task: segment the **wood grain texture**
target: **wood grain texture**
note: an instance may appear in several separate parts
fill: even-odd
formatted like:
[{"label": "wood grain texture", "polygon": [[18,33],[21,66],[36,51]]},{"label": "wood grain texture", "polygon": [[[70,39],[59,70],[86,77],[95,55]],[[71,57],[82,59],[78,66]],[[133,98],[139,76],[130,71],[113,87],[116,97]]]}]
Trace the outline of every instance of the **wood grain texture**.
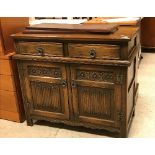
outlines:
[{"label": "wood grain texture", "polygon": [[10,51],[14,49],[13,41],[10,35],[14,33],[20,32],[20,31],[24,30],[24,27],[29,25],[29,18],[27,17],[0,17],[0,26],[1,30],[0,30],[2,35],[3,47],[4,47],[3,52],[3,54],[7,54],[11,52]]},{"label": "wood grain texture", "polygon": [[11,60],[0,59],[0,74],[5,75],[13,75],[12,67],[10,61]]},{"label": "wood grain texture", "polygon": [[14,91],[16,91],[16,89],[14,81],[14,77],[13,76],[5,75],[0,75],[0,90]]},{"label": "wood grain texture", "polygon": [[21,118],[19,116],[21,115],[17,112],[14,112],[3,110],[0,109],[0,119],[5,119],[11,121],[19,122],[20,123],[21,122]]},{"label": "wood grain texture", "polygon": [[112,113],[111,115],[112,104],[114,103],[111,103],[113,97],[113,93],[112,90],[104,89],[100,88],[82,87],[81,86],[77,88],[78,93],[79,109],[79,115],[81,116],[94,117],[107,119],[111,119]]},{"label": "wood grain texture", "polygon": [[142,47],[147,48],[153,48],[151,49],[155,48],[155,38],[154,40],[155,36],[155,31],[154,27],[155,23],[155,18],[153,17],[145,17],[142,19],[141,26],[141,41]]},{"label": "wood grain texture", "polygon": [[[39,114],[43,116],[54,116],[52,117],[61,119],[64,118],[68,119],[69,117],[68,104],[67,87],[66,78],[65,66],[57,64],[46,63],[38,62],[32,63],[34,62],[26,62],[22,64],[22,68],[19,73],[23,72],[25,78],[24,81],[26,90],[24,90],[24,94],[22,94],[26,97],[25,108],[26,106],[29,110],[29,114],[28,112],[27,117],[32,114]],[[35,73],[32,71],[35,67]]]},{"label": "wood grain texture", "polygon": [[[0,56],[5,54],[2,52],[4,51],[4,47],[3,42],[2,32],[0,31]],[[1,31],[1,19],[0,21],[0,29]]]},{"label": "wood grain texture", "polygon": [[25,26],[29,25],[29,18],[27,17],[0,17],[0,118],[18,122],[23,122],[24,120],[24,111],[22,105],[21,92],[19,84],[18,71],[17,73],[16,63],[12,59],[12,55],[15,54],[14,49],[13,41],[10,35],[14,33],[16,33],[23,30]]},{"label": "wood grain texture", "polygon": [[97,42],[101,41],[120,42],[126,42],[130,41],[133,36],[138,32],[139,28],[135,27],[131,27],[130,29],[127,27],[119,27],[118,31],[117,31],[113,34],[106,35],[96,34],[63,34],[29,34],[17,33],[11,36],[15,39],[27,39],[25,40],[29,39],[42,40],[46,39],[47,40],[56,40],[57,42],[60,41],[79,41],[80,39],[80,43],[84,41],[88,41]]},{"label": "wood grain texture", "polygon": [[94,50],[95,54],[94,58],[101,59],[119,59],[120,57],[120,47],[117,45],[113,45],[97,44],[68,44],[68,49],[69,55],[70,57],[85,58],[92,58],[91,54]]},{"label": "wood grain texture", "polygon": [[[134,106],[130,106],[130,102],[128,105],[128,96],[135,100],[135,86],[128,86],[135,82],[137,70],[133,67],[137,67],[137,63],[133,65],[139,49],[139,43],[136,37],[139,33],[139,29],[135,27],[128,28],[126,27],[119,27],[119,30],[112,35],[90,34],[25,34],[19,33],[13,36],[16,45],[20,42],[38,42],[38,46],[40,42],[53,42],[62,43],[63,48],[62,49],[63,56],[59,57],[53,56],[46,56],[42,55],[38,56],[25,54],[24,51],[15,55],[13,58],[17,60],[25,108],[27,121],[27,125],[33,126],[33,119],[40,119],[68,124],[76,126],[83,126],[93,128],[106,129],[113,132],[117,132],[118,136],[123,137],[127,137],[131,122],[126,119],[132,120],[132,114],[127,114],[134,112]],[[90,59],[88,56],[89,49],[94,52],[94,47],[96,50],[96,56]],[[128,92],[128,87],[133,90]],[[133,77],[133,68],[135,72]],[[131,64],[132,68],[128,68]],[[25,45],[29,46],[30,44]]]},{"label": "wood grain texture", "polygon": [[17,52],[17,53],[28,54],[38,55],[38,48],[41,48],[43,51],[43,55],[56,56],[63,56],[63,48],[61,43],[47,42],[19,42],[16,44]]},{"label": "wood grain texture", "polygon": [[1,105],[0,103],[0,109],[3,110],[9,111],[12,112],[18,112],[17,103],[18,103],[16,93],[14,92],[8,91],[0,90],[0,101]]},{"label": "wood grain texture", "polygon": [[64,112],[64,109],[63,104],[64,106],[63,100],[65,99],[61,98],[62,91],[61,93],[59,85],[42,82],[35,82],[33,81],[30,83],[32,92],[33,100],[33,106],[34,110],[37,110],[48,111],[62,113]]},{"label": "wood grain texture", "polygon": [[26,28],[28,32],[29,29],[31,34],[32,30],[40,30],[47,31],[45,30],[50,31],[50,30],[53,31],[59,31],[59,29],[62,33],[67,31],[68,32],[87,33],[85,32],[95,32],[93,33],[98,32],[99,34],[99,32],[103,34],[104,33],[112,33],[116,31],[118,26],[117,24],[93,24],[89,25],[85,24],[58,24],[54,23],[56,24],[48,23],[41,23],[43,24],[39,24],[28,26]]}]

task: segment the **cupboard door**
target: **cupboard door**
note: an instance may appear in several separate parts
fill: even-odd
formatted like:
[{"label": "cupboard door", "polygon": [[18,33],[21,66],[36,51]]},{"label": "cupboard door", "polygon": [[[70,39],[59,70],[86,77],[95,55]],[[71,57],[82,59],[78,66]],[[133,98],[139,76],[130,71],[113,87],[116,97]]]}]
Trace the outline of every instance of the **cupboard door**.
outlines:
[{"label": "cupboard door", "polygon": [[30,115],[36,115],[40,116],[47,117],[62,119],[67,119],[69,118],[68,103],[68,95],[67,90],[66,73],[65,66],[60,64],[49,63],[39,62],[24,62],[22,66],[23,66],[22,71],[23,69],[24,74],[23,78],[25,83],[25,87],[26,105]]},{"label": "cupboard door", "polygon": [[114,127],[119,127],[118,113],[119,113],[121,106],[121,87],[119,84],[115,84],[117,71],[115,69],[111,69],[98,66],[99,67],[83,66],[77,66],[71,67],[72,88],[73,98],[73,105],[75,116],[77,121],[88,123],[93,123],[93,124],[109,126]]}]

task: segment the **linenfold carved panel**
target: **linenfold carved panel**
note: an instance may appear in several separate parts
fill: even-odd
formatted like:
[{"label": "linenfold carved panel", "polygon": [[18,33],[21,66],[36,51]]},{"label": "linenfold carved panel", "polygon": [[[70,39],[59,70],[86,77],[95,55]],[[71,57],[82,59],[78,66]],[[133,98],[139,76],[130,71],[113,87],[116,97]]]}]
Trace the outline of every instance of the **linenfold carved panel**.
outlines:
[{"label": "linenfold carved panel", "polygon": [[64,105],[60,102],[62,102],[61,97],[62,97],[61,94],[60,90],[59,85],[51,83],[39,82],[31,81],[30,83],[32,94],[33,104],[33,108],[37,110],[49,111],[54,112],[60,112],[60,114],[63,110],[61,109],[63,109],[62,105]]},{"label": "linenfold carved panel", "polygon": [[96,87],[94,87],[78,86],[78,95],[79,107],[79,111],[81,116],[85,116],[101,118],[112,119],[112,107],[114,103],[113,102],[114,94],[114,90],[112,89],[94,88]]},{"label": "linenfold carved panel", "polygon": [[60,68],[45,67],[39,66],[28,66],[28,73],[29,75],[40,76],[45,76],[57,78],[63,77],[62,76]]}]

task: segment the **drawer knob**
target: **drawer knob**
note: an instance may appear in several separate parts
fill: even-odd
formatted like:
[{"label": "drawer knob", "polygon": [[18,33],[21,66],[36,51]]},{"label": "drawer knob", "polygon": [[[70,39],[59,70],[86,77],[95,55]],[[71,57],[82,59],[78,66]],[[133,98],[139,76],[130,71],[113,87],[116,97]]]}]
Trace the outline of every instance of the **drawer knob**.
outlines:
[{"label": "drawer knob", "polygon": [[89,52],[89,56],[92,58],[96,58],[96,50],[95,49],[91,49]]},{"label": "drawer knob", "polygon": [[36,55],[41,56],[45,55],[44,54],[44,49],[41,47],[37,47],[39,48],[36,48],[37,52]]},{"label": "drawer knob", "polygon": [[78,87],[77,86],[76,80],[75,82],[74,79],[71,83],[71,86],[74,88]]},{"label": "drawer knob", "polygon": [[62,87],[66,87],[67,86],[67,82],[64,80],[63,79],[61,83]]}]

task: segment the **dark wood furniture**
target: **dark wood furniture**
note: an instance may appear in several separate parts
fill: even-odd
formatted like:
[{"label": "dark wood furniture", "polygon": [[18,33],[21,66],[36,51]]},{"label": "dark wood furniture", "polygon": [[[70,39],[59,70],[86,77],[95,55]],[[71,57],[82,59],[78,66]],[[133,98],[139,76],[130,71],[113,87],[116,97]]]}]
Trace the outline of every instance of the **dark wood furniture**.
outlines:
[{"label": "dark wood furniture", "polygon": [[142,19],[141,26],[141,42],[143,51],[148,52],[146,51],[150,52],[148,51],[154,51],[155,49],[155,28],[154,30],[155,24],[155,17],[145,17]]},{"label": "dark wood furniture", "polygon": [[127,137],[134,113],[138,89],[137,76],[138,52],[140,47],[139,36],[139,29],[136,27],[119,27],[115,33],[106,35],[102,34],[56,34],[27,34],[19,33],[12,35],[15,43],[16,53],[13,58],[17,61],[23,97],[26,114],[27,124],[32,127],[33,123],[33,120],[47,120],[52,122],[63,123],[74,126],[82,126],[90,128],[101,129],[107,130],[120,137]]},{"label": "dark wood furniture", "polygon": [[0,17],[0,119],[5,119],[18,122],[21,122],[25,120],[24,114],[24,110],[22,102],[21,92],[19,84],[19,80],[18,75],[17,68],[16,64],[14,60],[12,60],[12,56],[14,53],[13,41],[10,35],[19,31],[23,30],[25,26],[28,26],[29,22],[29,18],[19,17]]},{"label": "dark wood furniture", "polygon": [[[140,17],[136,18],[138,17],[131,18],[123,17],[97,17],[95,18],[94,18],[91,20],[84,22],[86,24],[93,24],[97,23],[99,24],[104,23],[102,24],[106,23],[117,24],[121,26],[138,27],[140,30],[139,36],[141,39],[141,32],[142,34],[141,27],[141,22],[142,18]],[[139,48],[138,55],[138,59],[140,65],[140,60],[143,58],[141,52],[141,48]],[[140,46],[141,45],[141,41],[139,41]],[[125,19],[126,20],[121,20],[121,19]]]}]

